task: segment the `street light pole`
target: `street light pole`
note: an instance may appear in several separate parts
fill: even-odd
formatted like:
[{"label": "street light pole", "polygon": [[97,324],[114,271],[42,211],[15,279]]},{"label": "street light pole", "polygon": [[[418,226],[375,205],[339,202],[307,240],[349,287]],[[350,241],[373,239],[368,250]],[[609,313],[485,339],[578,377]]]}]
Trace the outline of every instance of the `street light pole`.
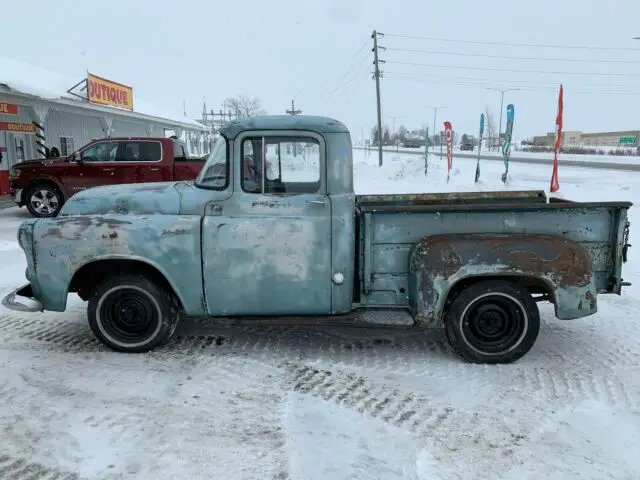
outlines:
[{"label": "street light pole", "polygon": [[500,142],[501,135],[502,131],[503,105],[504,101],[504,93],[510,91],[517,91],[521,89],[517,88],[507,89],[502,89],[496,88],[489,87],[485,88],[488,90],[492,90],[497,91],[501,93],[501,97],[500,116],[498,132],[498,141]]},{"label": "street light pole", "polygon": [[435,137],[436,133],[436,124],[437,110],[447,108],[446,106],[428,106],[424,108],[429,108],[434,110],[433,127],[433,134]]}]

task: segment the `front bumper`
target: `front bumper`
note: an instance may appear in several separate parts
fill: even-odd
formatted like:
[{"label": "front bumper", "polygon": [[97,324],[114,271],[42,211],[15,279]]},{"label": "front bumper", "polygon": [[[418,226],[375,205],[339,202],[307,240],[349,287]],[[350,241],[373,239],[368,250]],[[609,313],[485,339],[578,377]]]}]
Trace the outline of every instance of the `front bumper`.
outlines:
[{"label": "front bumper", "polygon": [[19,206],[23,206],[22,195],[23,189],[21,188],[10,188],[10,193],[14,200]]},{"label": "front bumper", "polygon": [[[7,308],[12,310],[24,312],[41,312],[45,310],[42,303],[34,298],[31,284],[27,283],[8,294],[2,299],[2,305]],[[15,297],[21,297],[18,299]]]}]

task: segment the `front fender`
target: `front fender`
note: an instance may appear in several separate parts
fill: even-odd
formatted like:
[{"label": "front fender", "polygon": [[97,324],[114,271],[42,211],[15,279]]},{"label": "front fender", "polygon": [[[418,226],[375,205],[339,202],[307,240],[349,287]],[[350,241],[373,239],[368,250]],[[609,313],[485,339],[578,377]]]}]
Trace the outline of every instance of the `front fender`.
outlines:
[{"label": "front fender", "polygon": [[553,296],[556,316],[561,319],[573,319],[597,313],[596,287],[593,278],[591,256],[585,247],[564,237],[549,235],[523,234],[467,234],[463,235],[438,235],[426,237],[414,246],[409,256],[409,302],[412,315],[420,325],[428,327],[441,327],[443,323],[443,312],[447,297],[458,282],[475,277],[511,276],[536,280],[543,283]]},{"label": "front fender", "polygon": [[110,215],[69,216],[38,220],[34,227],[33,238],[35,257],[35,272],[38,288],[37,294],[45,309],[52,311],[65,311],[69,285],[75,273],[86,264],[105,259],[125,259],[141,261],[153,266],[163,274],[180,299],[187,312],[194,315],[204,313],[202,284],[201,223],[200,216],[160,215]]},{"label": "front fender", "polygon": [[60,191],[62,193],[65,200],[69,198],[73,194],[67,190],[60,180],[60,179],[55,176],[47,174],[38,174],[28,178],[23,189],[27,190],[25,189],[30,185],[45,182],[53,183]]}]

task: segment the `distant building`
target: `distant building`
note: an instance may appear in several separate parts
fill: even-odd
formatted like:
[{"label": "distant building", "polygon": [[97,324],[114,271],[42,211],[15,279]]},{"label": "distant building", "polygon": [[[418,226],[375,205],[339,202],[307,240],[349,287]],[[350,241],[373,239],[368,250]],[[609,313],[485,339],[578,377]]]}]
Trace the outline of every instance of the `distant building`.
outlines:
[{"label": "distant building", "polygon": [[[561,146],[568,145],[581,145],[583,133],[579,131],[566,131],[562,132],[561,139]],[[541,136],[534,136],[533,141],[534,145],[539,146],[553,146],[555,142],[556,138],[555,132],[550,132],[545,135]]]},{"label": "distant building", "polygon": [[[637,146],[640,139],[640,130],[634,131],[616,131],[606,132],[584,133],[580,131],[567,131],[562,133],[561,146],[583,146],[600,147]],[[533,137],[533,143],[537,146],[552,146],[555,142],[555,132],[550,132],[545,135]]]}]

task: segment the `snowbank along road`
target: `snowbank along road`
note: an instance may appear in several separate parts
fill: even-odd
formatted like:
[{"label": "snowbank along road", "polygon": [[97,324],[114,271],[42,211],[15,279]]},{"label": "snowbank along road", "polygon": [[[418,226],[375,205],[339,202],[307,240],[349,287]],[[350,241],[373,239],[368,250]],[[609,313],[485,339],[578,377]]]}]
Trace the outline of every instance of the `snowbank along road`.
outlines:
[{"label": "snowbank along road", "polygon": [[[550,305],[541,305],[542,325],[539,339],[529,354],[516,364],[494,367],[458,362],[439,333],[297,327],[257,327],[211,326],[203,321],[185,321],[171,344],[145,355],[121,355],[107,350],[93,337],[85,320],[85,303],[73,297],[71,310],[64,314],[23,315],[0,309],[0,479],[218,478],[366,479],[550,478],[639,479],[640,464],[633,446],[640,444],[640,329],[635,315],[640,305],[638,263],[632,248],[624,279],[635,284],[620,297],[602,297],[597,315],[567,323],[555,319]],[[461,164],[450,185],[442,185],[445,171],[436,163],[425,180],[420,159],[410,155],[387,155],[384,169],[375,168],[376,157],[357,156],[356,175],[359,193],[505,188],[499,180],[502,167],[497,161],[483,165],[483,183],[473,186],[474,164]],[[606,176],[598,172],[564,168],[560,173],[561,195],[578,200],[639,200],[640,175]],[[25,262],[16,242],[16,228],[28,213],[14,209],[0,211],[0,294],[4,294],[24,277]],[[550,171],[540,166],[513,168],[508,188],[546,188]]]}]

